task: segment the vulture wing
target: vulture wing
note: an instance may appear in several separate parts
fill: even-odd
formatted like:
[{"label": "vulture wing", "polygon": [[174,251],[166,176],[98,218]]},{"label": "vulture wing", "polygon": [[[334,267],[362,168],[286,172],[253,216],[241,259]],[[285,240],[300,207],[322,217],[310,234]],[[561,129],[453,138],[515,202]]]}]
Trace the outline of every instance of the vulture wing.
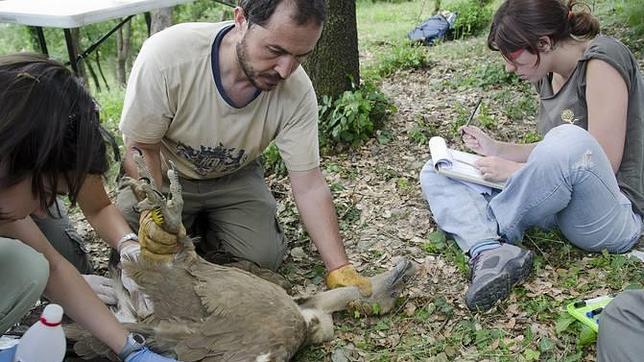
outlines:
[{"label": "vulture wing", "polygon": [[185,361],[253,361],[257,359],[270,361],[290,359],[306,339],[306,325],[298,307],[289,295],[280,287],[245,271],[236,268],[224,267],[198,260],[187,270],[194,278],[194,291],[200,298],[208,316],[198,330],[180,342],[175,349],[179,359]]}]

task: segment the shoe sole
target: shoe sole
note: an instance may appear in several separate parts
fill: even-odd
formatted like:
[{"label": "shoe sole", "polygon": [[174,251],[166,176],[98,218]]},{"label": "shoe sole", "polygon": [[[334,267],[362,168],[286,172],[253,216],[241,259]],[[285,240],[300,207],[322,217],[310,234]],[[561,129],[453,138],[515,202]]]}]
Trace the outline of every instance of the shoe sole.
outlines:
[{"label": "shoe sole", "polygon": [[491,308],[497,301],[506,297],[509,293],[512,286],[510,277],[507,272],[503,272],[496,275],[493,279],[488,281],[485,287],[478,290],[471,294],[469,294],[470,290],[468,289],[465,299],[466,304],[469,309],[474,311],[478,310],[485,311]]},{"label": "shoe sole", "polygon": [[513,259],[508,262],[508,266],[511,268],[509,272],[511,280],[511,286],[516,285],[525,280],[529,276],[532,271],[533,263],[533,254],[530,250],[526,250],[517,257]]},{"label": "shoe sole", "polygon": [[467,294],[465,299],[467,307],[471,310],[476,310],[485,311],[489,309],[499,300],[505,299],[510,293],[512,287],[518,284],[526,279],[532,271],[533,259],[533,252],[526,250],[506,263],[505,271],[500,273],[491,280],[487,282],[485,287],[475,291],[472,295]]}]

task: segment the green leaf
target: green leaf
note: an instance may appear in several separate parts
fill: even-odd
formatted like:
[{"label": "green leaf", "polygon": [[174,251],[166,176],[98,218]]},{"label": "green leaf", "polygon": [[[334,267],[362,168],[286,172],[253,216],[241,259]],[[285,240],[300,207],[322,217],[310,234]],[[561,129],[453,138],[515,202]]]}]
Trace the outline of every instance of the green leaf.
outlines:
[{"label": "green leaf", "polygon": [[373,303],[371,307],[372,307],[372,311],[374,315],[380,315],[382,313],[382,309],[381,306],[377,303]]},{"label": "green leaf", "polygon": [[535,361],[539,360],[540,354],[540,352],[529,348],[528,348],[524,350],[523,354],[524,358],[528,361]]},{"label": "green leaf", "polygon": [[571,315],[565,312],[564,311],[557,319],[555,327],[556,332],[558,335],[567,330],[570,326],[575,320]]},{"label": "green leaf", "polygon": [[554,349],[554,344],[549,338],[545,337],[541,339],[541,340],[539,343],[539,350],[542,352],[546,352],[550,351]]},{"label": "green leaf", "polygon": [[429,253],[439,253],[443,251],[447,247],[446,238],[445,234],[441,231],[435,231],[431,233],[427,237],[429,241],[422,246],[425,251]]},{"label": "green leaf", "polygon": [[586,324],[582,325],[581,331],[577,342],[579,346],[584,346],[589,345],[594,343],[597,337],[596,333],[589,327]]}]

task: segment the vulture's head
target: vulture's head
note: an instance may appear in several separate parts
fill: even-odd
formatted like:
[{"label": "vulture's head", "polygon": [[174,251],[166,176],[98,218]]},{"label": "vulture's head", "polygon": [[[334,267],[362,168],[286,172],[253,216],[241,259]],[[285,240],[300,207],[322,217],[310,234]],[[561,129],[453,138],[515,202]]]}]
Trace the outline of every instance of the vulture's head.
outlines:
[{"label": "vulture's head", "polygon": [[323,292],[309,297],[301,298],[296,300],[307,325],[307,342],[313,344],[328,341],[333,338],[333,327],[332,312],[348,309],[361,311],[361,313],[370,315],[387,313],[392,310],[401,291],[406,282],[417,270],[416,264],[406,259],[402,259],[390,270],[370,278],[373,289],[372,295],[368,297],[362,296],[356,287],[343,287]]}]

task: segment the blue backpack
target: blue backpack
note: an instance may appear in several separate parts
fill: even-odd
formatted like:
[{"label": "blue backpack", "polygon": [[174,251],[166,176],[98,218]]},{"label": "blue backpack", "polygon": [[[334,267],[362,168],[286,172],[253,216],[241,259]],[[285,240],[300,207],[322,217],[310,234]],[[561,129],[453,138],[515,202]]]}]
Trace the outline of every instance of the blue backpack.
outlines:
[{"label": "blue backpack", "polygon": [[443,12],[429,18],[424,21],[414,29],[408,33],[409,40],[422,42],[426,45],[429,46],[433,45],[436,40],[440,40],[444,38],[446,33],[452,28],[456,19],[457,15],[456,13],[448,12]]}]

